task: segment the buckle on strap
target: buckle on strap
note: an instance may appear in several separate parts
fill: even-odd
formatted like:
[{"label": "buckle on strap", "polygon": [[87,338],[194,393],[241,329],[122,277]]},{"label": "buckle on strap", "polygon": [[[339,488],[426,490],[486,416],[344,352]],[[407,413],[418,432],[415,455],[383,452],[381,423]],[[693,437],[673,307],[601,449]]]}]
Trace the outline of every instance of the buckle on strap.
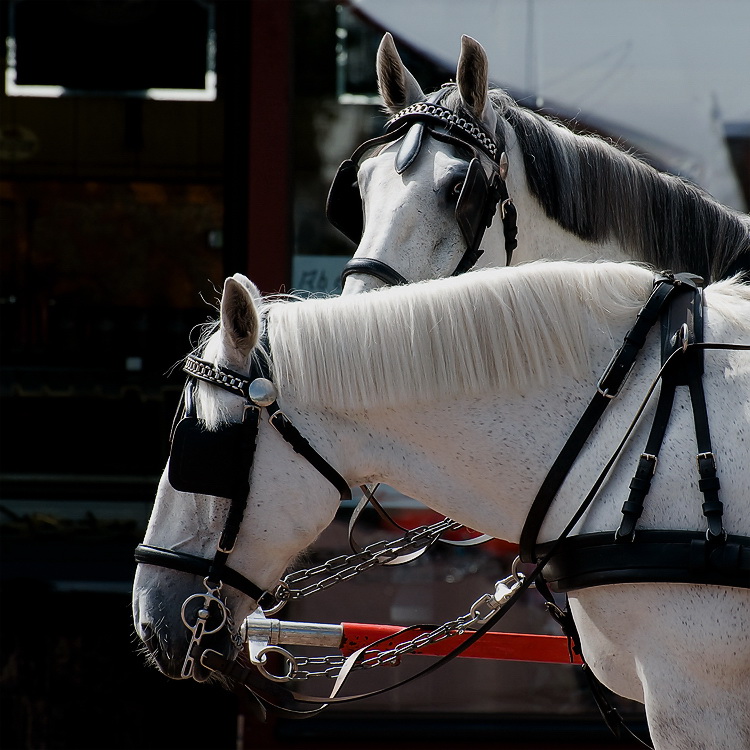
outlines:
[{"label": "buckle on strap", "polygon": [[708,472],[716,472],[716,464],[714,452],[708,451],[699,453],[696,456],[696,463],[698,470],[701,475]]}]

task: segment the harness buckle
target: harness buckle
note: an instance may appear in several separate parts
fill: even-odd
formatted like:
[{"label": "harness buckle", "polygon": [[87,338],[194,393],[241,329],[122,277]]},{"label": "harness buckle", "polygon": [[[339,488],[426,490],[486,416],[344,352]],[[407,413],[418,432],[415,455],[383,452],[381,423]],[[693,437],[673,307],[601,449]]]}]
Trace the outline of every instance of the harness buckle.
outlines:
[{"label": "harness buckle", "polygon": [[609,399],[613,399],[617,395],[617,391],[610,393],[609,388],[602,388],[602,380],[597,385],[597,392],[605,398]]},{"label": "harness buckle", "polygon": [[224,539],[224,535],[223,533],[217,546],[217,552],[228,555],[232,553],[234,549],[236,542],[236,538],[232,540],[231,546],[225,543]]},{"label": "harness buckle", "polygon": [[[629,375],[635,364],[635,356],[631,356],[625,359],[625,343],[616,352],[603,373],[597,384],[597,392],[602,396],[609,399],[613,399],[619,392]],[[611,379],[615,381],[611,387],[608,383]]]},{"label": "harness buckle", "polygon": [[646,453],[642,453],[640,457],[642,461],[647,462],[651,464],[650,469],[651,476],[655,475],[658,462],[658,457],[655,455]]},{"label": "harness buckle", "polygon": [[509,197],[502,201],[499,208],[500,212],[501,219],[504,220],[506,216],[507,205],[513,205],[513,200]]},{"label": "harness buckle", "polygon": [[[696,454],[696,463],[699,473],[701,473],[706,470],[710,470],[715,471],[716,469],[715,455],[710,451],[706,452]],[[703,467],[701,464],[702,461],[710,461],[710,465],[707,467]]]}]

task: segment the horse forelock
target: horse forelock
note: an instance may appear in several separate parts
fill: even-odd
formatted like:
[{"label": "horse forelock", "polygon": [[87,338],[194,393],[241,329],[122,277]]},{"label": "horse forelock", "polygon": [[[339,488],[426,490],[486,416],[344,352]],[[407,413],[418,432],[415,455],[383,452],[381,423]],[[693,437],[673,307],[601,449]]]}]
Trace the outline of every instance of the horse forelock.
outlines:
[{"label": "horse forelock", "polygon": [[274,371],[282,393],[290,389],[302,402],[353,409],[386,406],[510,390],[521,393],[546,383],[561,371],[577,377],[587,371],[591,313],[597,318],[596,329],[606,328],[608,323],[630,321],[649,293],[653,274],[641,265],[608,263],[588,264],[539,262],[517,267],[477,271],[461,276],[333,299],[311,300],[296,304],[272,304],[267,315]]},{"label": "horse forelock", "polygon": [[622,242],[623,249],[634,258],[660,268],[697,273],[707,280],[716,280],[750,268],[750,218],[720,204],[703,190],[682,178],[661,172],[598,136],[576,134],[564,125],[518,105],[503,90],[493,90],[490,97],[499,116],[498,131],[502,126],[502,118],[510,125],[520,146],[529,187],[549,218],[580,238],[592,242],[605,242],[613,238]]}]

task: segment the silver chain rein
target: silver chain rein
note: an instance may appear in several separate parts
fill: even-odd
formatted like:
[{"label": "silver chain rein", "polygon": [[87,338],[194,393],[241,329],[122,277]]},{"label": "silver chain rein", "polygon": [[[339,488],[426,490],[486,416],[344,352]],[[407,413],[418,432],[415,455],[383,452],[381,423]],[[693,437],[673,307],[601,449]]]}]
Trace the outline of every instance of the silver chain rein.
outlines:
[{"label": "silver chain rein", "polygon": [[[468,612],[453,620],[445,623],[429,632],[420,634],[389,649],[380,651],[376,648],[366,650],[353,668],[357,670],[370,669],[378,666],[398,664],[402,657],[453,636],[460,635],[484,623],[513,596],[524,580],[524,574],[518,571],[514,562],[514,572],[509,576],[495,583],[494,592],[485,594],[474,602]],[[317,677],[338,678],[342,667],[349,657],[335,655],[311,657],[294,656],[277,647],[272,647],[274,652],[286,657],[285,674],[280,676],[269,675],[265,670],[261,670],[265,675],[278,682],[297,680],[304,680]]]},{"label": "silver chain rein", "polygon": [[[306,597],[354,577],[378,565],[391,564],[402,555],[425,550],[435,543],[444,532],[461,529],[463,525],[447,518],[428,526],[420,526],[408,532],[402,537],[393,541],[384,540],[373,543],[364,548],[361,552],[334,557],[316,566],[287,574],[273,593],[276,603],[263,611],[267,615],[273,615],[280,611],[287,602]],[[320,580],[301,588],[292,588],[296,585],[319,576],[326,576]]]}]

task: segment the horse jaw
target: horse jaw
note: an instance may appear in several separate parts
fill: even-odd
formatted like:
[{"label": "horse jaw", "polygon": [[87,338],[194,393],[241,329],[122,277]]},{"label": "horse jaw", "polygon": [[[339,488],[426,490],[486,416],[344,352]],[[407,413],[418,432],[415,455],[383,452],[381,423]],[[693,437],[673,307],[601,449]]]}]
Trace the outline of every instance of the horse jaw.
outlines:
[{"label": "horse jaw", "polygon": [[407,106],[425,98],[420,86],[412,74],[404,65],[397,51],[392,35],[387,32],[381,41],[377,55],[376,64],[378,87],[379,92],[386,106],[391,113],[395,114]]}]

